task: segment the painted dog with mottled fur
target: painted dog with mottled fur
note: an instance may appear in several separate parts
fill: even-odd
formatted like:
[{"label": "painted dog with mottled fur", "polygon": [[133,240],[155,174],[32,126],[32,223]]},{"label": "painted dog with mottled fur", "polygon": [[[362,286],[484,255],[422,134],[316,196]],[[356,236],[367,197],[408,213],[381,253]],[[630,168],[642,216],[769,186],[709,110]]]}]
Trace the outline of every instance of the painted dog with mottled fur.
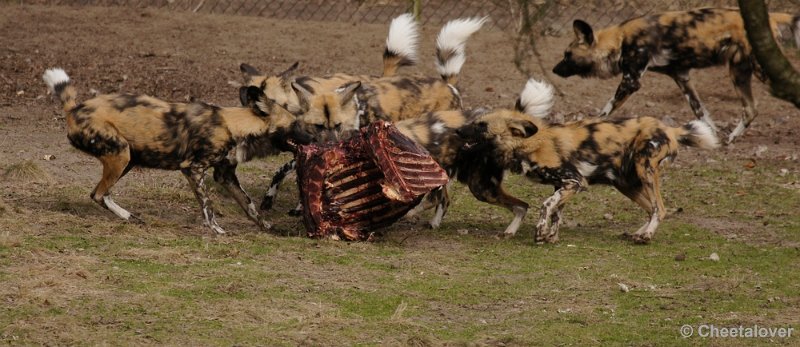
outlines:
[{"label": "painted dog with mottled fur", "polygon": [[[507,169],[502,162],[494,158],[495,152],[490,144],[485,142],[474,146],[469,146],[459,133],[477,119],[489,116],[510,113],[523,113],[530,117],[547,115],[552,106],[553,90],[551,86],[534,80],[528,80],[513,109],[501,109],[493,110],[483,109],[443,111],[432,112],[420,117],[394,123],[399,131],[427,149],[440,166],[445,169],[450,177],[467,185],[475,198],[481,201],[505,208],[514,213],[514,217],[504,232],[505,236],[515,234],[528,210],[528,204],[510,195],[503,189],[502,184]],[[450,197],[446,186],[429,194],[422,204],[412,210],[411,215],[435,206],[434,215],[429,224],[434,228],[439,226],[449,206]]]},{"label": "painted dog with mottled fur", "polygon": [[711,127],[701,120],[694,120],[681,127],[671,127],[652,117],[610,120],[589,119],[561,124],[549,124],[543,120],[541,114],[535,117],[521,112],[489,113],[479,117],[470,125],[461,129],[459,133],[468,146],[487,146],[492,148],[492,158],[500,163],[502,167],[524,174],[530,179],[555,186],[555,193],[544,202],[535,234],[535,241],[551,243],[557,242],[563,207],[570,198],[592,184],[606,184],[611,185],[642,207],[649,215],[649,221],[630,236],[635,243],[646,243],[651,240],[659,223],[666,215],[660,191],[660,172],[663,166],[677,155],[678,146],[682,145],[709,149],[718,147],[718,141]]},{"label": "painted dog with mottled fur", "polygon": [[[739,10],[726,8],[703,8],[687,11],[678,11],[642,16],[596,31],[586,22],[579,20],[574,21],[575,38],[565,51],[563,59],[554,67],[553,72],[565,78],[574,75],[607,79],[622,74],[622,80],[615,94],[602,110],[601,116],[607,116],[622,106],[629,96],[640,89],[640,79],[647,70],[667,75],[675,81],[685,96],[696,117],[705,121],[716,130],[709,112],[703,105],[690,79],[690,73],[692,69],[728,64],[732,81],[742,101],[744,109],[740,122],[730,134],[727,141],[731,143],[744,132],[757,115],[751,88],[751,79],[754,72],[760,72],[747,37]],[[800,17],[782,13],[771,13],[770,24],[774,33],[780,34],[779,25],[791,26],[795,39],[800,47]]]},{"label": "painted dog with mottled fur", "polygon": [[181,171],[187,179],[201,207],[205,225],[218,234],[226,233],[217,223],[204,182],[206,171],[214,167],[214,179],[230,193],[245,212],[262,230],[270,229],[270,224],[261,218],[251,199],[240,185],[235,172],[237,165],[254,157],[272,154],[288,149],[287,141],[296,117],[263,95],[261,88],[249,87],[247,91],[250,104],[245,107],[219,107],[203,103],[170,103],[145,95],[113,94],[101,95],[80,103],[77,100],[77,92],[67,74],[61,69],[50,69],[42,76],[52,94],[60,99],[66,118],[68,138],[74,147],[97,158],[103,165],[102,178],[90,195],[92,200],[125,220],[140,220],[113,201],[110,192],[115,183],[134,167],[142,167]]}]

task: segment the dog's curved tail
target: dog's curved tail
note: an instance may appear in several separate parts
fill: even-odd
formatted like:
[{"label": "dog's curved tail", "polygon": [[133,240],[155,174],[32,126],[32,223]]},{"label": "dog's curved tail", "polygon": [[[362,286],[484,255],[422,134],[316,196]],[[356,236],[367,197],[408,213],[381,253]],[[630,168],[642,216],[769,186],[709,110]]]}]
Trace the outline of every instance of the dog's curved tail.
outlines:
[{"label": "dog's curved tail", "polygon": [[461,69],[466,60],[465,48],[467,39],[474,33],[479,30],[488,19],[488,17],[476,18],[465,18],[449,21],[441,30],[437,38],[436,45],[436,67],[443,80],[452,85],[456,84]]},{"label": "dog's curved tail", "polygon": [[53,68],[46,70],[42,77],[52,94],[58,97],[62,104],[64,112],[68,112],[77,106],[77,91],[72,85],[69,77],[63,69],[59,68]]},{"label": "dog's curved tail", "polygon": [[531,78],[527,82],[524,88],[516,102],[515,109],[520,112],[527,114],[535,118],[545,118],[550,114],[554,101],[554,89],[549,83]]},{"label": "dog's curved tail", "polygon": [[713,129],[705,122],[701,120],[694,120],[678,128],[674,128],[676,137],[679,143],[685,146],[696,147],[706,149],[713,149],[719,147],[720,143]]},{"label": "dog's curved tail", "polygon": [[384,68],[383,73],[383,77],[389,77],[394,76],[399,68],[405,66],[414,66],[417,62],[417,50],[419,34],[419,26],[412,14],[403,14],[392,20],[386,41],[386,45],[383,57]]}]

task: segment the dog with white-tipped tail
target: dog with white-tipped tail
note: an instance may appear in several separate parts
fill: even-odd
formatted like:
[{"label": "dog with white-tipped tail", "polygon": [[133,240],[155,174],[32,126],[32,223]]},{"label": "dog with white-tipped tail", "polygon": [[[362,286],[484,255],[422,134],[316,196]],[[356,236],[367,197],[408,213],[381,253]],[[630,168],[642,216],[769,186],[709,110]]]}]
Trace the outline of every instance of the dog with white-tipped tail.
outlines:
[{"label": "dog with white-tipped tail", "polygon": [[647,222],[635,232],[627,235],[636,243],[649,243],[666,214],[660,187],[660,172],[665,165],[676,157],[680,145],[708,149],[718,148],[719,142],[712,128],[702,120],[694,120],[680,127],[671,127],[652,117],[611,120],[587,119],[561,124],[551,124],[542,118],[552,104],[552,98],[548,96],[547,88],[535,83],[531,87],[532,94],[519,100],[539,100],[533,104],[520,103],[518,109],[526,112],[494,112],[480,116],[461,132],[463,140],[470,146],[491,148],[491,156],[501,167],[526,175],[529,179],[554,186],[556,192],[544,201],[535,231],[535,242],[553,243],[558,241],[563,208],[568,200],[591,184],[610,184],[643,208],[649,216]]},{"label": "dog with white-tipped tail", "polygon": [[219,235],[226,232],[217,222],[205,184],[206,172],[214,167],[213,179],[224,187],[259,228],[265,231],[272,226],[260,216],[253,202],[240,185],[236,173],[237,165],[253,158],[277,153],[289,146],[288,141],[298,142],[296,138],[289,138],[297,117],[264,96],[262,89],[255,87],[247,87],[249,105],[242,107],[220,107],[203,103],[170,103],[145,95],[115,94],[100,95],[78,103],[76,90],[67,74],[61,69],[48,69],[42,77],[52,94],[59,99],[66,119],[67,136],[73,147],[98,159],[103,167],[102,177],[90,195],[91,199],[124,220],[142,221],[115,202],[111,196],[111,188],[134,167],[177,170],[184,174],[200,205],[205,225]]}]

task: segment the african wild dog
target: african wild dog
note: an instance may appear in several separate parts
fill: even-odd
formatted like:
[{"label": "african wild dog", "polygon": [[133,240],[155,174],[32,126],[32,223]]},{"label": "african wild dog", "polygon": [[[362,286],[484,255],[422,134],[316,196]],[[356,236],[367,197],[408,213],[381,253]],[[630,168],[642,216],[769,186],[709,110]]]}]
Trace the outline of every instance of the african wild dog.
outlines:
[{"label": "african wild dog", "polygon": [[247,193],[241,188],[235,172],[237,164],[258,156],[277,153],[288,148],[286,141],[295,118],[292,114],[264,96],[259,87],[248,87],[248,97],[252,103],[246,107],[233,107],[223,108],[202,103],[169,103],[144,95],[113,94],[103,95],[78,103],[77,92],[67,74],[61,69],[48,69],[42,77],[52,93],[60,99],[67,121],[68,138],[74,147],[97,158],[103,165],[102,178],[90,195],[91,199],[125,220],[139,219],[115,203],[110,196],[110,190],[116,182],[135,166],[181,171],[186,177],[200,204],[205,224],[218,234],[225,232],[217,223],[205,186],[205,173],[209,168],[214,167],[214,180],[226,188],[249,217],[263,230],[270,229],[270,224],[261,218]]},{"label": "african wild dog", "polygon": [[[446,170],[449,176],[467,185],[472,193],[478,200],[506,208],[514,213],[514,218],[503,233],[508,236],[515,234],[528,210],[528,204],[510,195],[503,190],[502,183],[507,168],[494,158],[494,150],[487,142],[474,146],[468,146],[459,133],[475,120],[492,114],[523,113],[528,117],[548,115],[552,105],[553,91],[550,85],[529,80],[516,103],[516,110],[502,109],[491,111],[484,109],[478,109],[466,111],[444,111],[432,112],[420,117],[397,122],[396,126],[400,132],[426,148],[434,159]],[[447,186],[433,192],[412,213],[435,206],[436,208],[430,226],[434,228],[438,227],[450,204]]]},{"label": "african wild dog", "polygon": [[[744,30],[742,18],[738,9],[703,8],[689,11],[669,12],[635,18],[614,26],[595,31],[586,22],[579,20],[574,21],[575,38],[565,51],[563,60],[556,65],[552,71],[563,78],[575,75],[607,79],[622,73],[622,80],[614,96],[603,108],[601,116],[607,116],[621,106],[629,96],[640,88],[639,80],[645,71],[649,70],[670,76],[677,84],[687,99],[696,117],[705,121],[716,130],[709,112],[703,105],[690,79],[690,69],[727,64],[735,87],[742,100],[744,112],[739,123],[726,140],[731,143],[744,132],[757,114],[751,90],[751,76],[759,71]],[[800,46],[800,17],[782,13],[771,13],[770,22],[774,33],[779,34],[778,25],[791,25],[796,41]]]},{"label": "african wild dog", "polygon": [[[317,139],[340,139],[340,135],[349,133],[376,120],[397,121],[417,117],[433,111],[446,110],[457,110],[462,108],[461,95],[455,86],[462,67],[466,60],[465,49],[467,39],[485,23],[486,18],[469,18],[450,21],[442,29],[437,38],[437,69],[441,78],[395,76],[346,82],[332,89],[314,89],[298,80],[291,83],[300,106],[298,117],[299,130],[305,132],[304,136]],[[270,209],[277,188],[288,172],[294,169],[294,163],[290,162],[282,167],[276,174],[262,203],[261,209]]]},{"label": "african wild dog", "polygon": [[556,186],[556,192],[544,202],[536,229],[535,238],[536,242],[558,242],[558,231],[564,205],[568,199],[591,184],[609,184],[640,205],[650,216],[649,221],[630,237],[637,243],[645,243],[650,241],[659,223],[666,215],[660,192],[660,166],[676,157],[679,144],[708,149],[718,147],[718,141],[709,125],[701,120],[692,121],[682,127],[671,127],[652,117],[611,120],[588,119],[562,124],[548,124],[539,118],[518,112],[484,114],[459,132],[469,145],[483,145],[493,148],[492,158],[498,161],[502,167],[526,174],[528,178]]},{"label": "african wild dog", "polygon": [[[343,84],[353,81],[363,81],[375,78],[367,75],[352,75],[340,73],[325,77],[294,76],[300,62],[296,62],[287,69],[274,76],[262,74],[257,68],[245,63],[239,65],[244,79],[244,84],[240,89],[240,100],[243,106],[248,105],[246,90],[248,86],[264,86],[264,92],[267,97],[274,100],[290,111],[296,113],[300,113],[300,103],[295,90],[290,86],[294,81],[309,90],[320,90],[331,91]],[[417,49],[419,33],[419,27],[412,14],[404,14],[392,20],[387,37],[383,57],[384,68],[382,77],[390,77],[396,75],[398,69],[404,66],[414,66],[417,62]]]}]

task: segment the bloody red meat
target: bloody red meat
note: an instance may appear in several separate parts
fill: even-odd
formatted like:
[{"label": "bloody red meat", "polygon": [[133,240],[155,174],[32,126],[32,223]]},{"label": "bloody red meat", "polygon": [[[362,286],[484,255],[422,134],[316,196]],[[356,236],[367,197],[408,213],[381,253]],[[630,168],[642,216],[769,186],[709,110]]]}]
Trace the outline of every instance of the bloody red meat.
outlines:
[{"label": "bloody red meat", "polygon": [[447,174],[422,147],[403,135],[389,123],[379,121],[362,128],[356,136],[342,142],[299,146],[296,153],[299,185],[304,212],[303,216],[308,235],[312,237],[329,237],[350,240],[368,240],[375,230],[392,224],[404,215],[419,202],[423,195],[446,184],[448,180]]}]

